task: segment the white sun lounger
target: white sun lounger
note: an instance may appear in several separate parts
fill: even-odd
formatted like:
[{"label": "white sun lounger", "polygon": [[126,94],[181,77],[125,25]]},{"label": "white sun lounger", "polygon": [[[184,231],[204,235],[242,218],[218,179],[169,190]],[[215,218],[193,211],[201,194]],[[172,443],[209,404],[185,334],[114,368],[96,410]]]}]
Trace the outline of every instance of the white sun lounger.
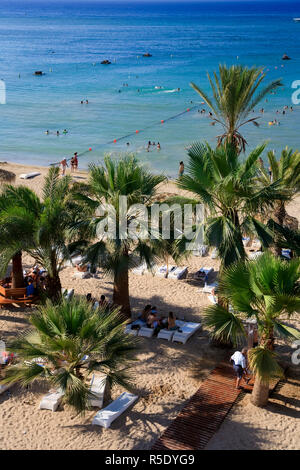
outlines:
[{"label": "white sun lounger", "polygon": [[[167,265],[162,265],[164,266],[159,266],[155,273],[155,276],[164,277],[166,276],[167,270]],[[168,276],[170,276],[171,272],[176,269],[176,266],[172,265],[170,265],[168,269]]]},{"label": "white sun lounger", "polygon": [[202,267],[195,273],[194,274],[194,278],[197,279],[201,279],[206,278],[215,270],[211,267]]},{"label": "white sun lounger", "polygon": [[215,305],[217,304],[217,300],[216,296],[212,295],[208,295],[208,299],[211,303]]},{"label": "white sun lounger", "polygon": [[183,326],[179,329],[182,331],[176,331],[174,335],[173,336],[172,341],[174,342],[176,341],[185,344],[190,337],[197,331],[202,328],[201,327],[201,323],[187,322],[185,322]]},{"label": "white sun lounger", "polygon": [[258,251],[256,252],[250,252],[248,255],[249,259],[252,260],[256,259],[264,253],[262,251]]},{"label": "white sun lounger", "polygon": [[147,265],[148,264],[144,263],[139,266],[138,266],[132,270],[132,273],[136,275],[143,275],[147,270]]},{"label": "white sun lounger", "polygon": [[150,328],[146,326],[142,326],[138,331],[138,336],[141,336],[151,338],[153,336],[154,332],[154,328]]},{"label": "white sun lounger", "polygon": [[205,256],[208,252],[208,246],[206,245],[198,245],[195,250],[192,251],[192,254],[195,256],[201,256],[201,257]]},{"label": "white sun lounger", "polygon": [[210,283],[212,284],[205,283],[204,288],[203,286],[202,292],[205,293],[212,294],[213,290],[217,288],[218,287],[218,283],[216,282],[214,283]]},{"label": "white sun lounger", "polygon": [[168,277],[174,279],[178,279],[178,280],[183,278],[187,273],[188,268],[186,267],[177,267],[169,273]]},{"label": "white sun lounger", "polygon": [[106,384],[106,376],[97,376],[97,378],[94,374],[93,377],[91,381],[90,391],[93,393],[94,397],[89,400],[89,402],[90,406],[102,408],[103,404],[104,397]]},{"label": "white sun lounger", "polygon": [[51,412],[55,412],[61,402],[62,398],[64,394],[59,388],[57,391],[51,392],[44,396],[41,401],[39,407],[41,409],[47,409],[53,411]]},{"label": "white sun lounger", "polygon": [[0,395],[6,391],[11,387],[12,387],[13,384],[6,384],[4,385],[0,385]]},{"label": "white sun lounger", "polygon": [[111,403],[105,408],[101,410],[95,415],[93,419],[92,424],[102,426],[105,428],[109,428],[112,422],[117,418],[131,406],[138,398],[138,396],[132,394],[127,392],[123,392],[117,399]]},{"label": "white sun lounger", "polygon": [[[160,330],[157,336],[157,338],[164,339],[171,341],[171,340],[176,332],[178,330],[169,330],[166,328]],[[184,321],[180,320],[176,320],[175,322],[177,327],[182,328],[185,323]]]},{"label": "white sun lounger", "polygon": [[141,327],[145,327],[146,325],[147,324],[143,321],[139,319],[137,319],[131,323],[127,325],[126,324],[125,333],[127,334],[131,334],[137,337],[139,329],[131,329],[132,325],[139,325]]},{"label": "white sun lounger", "polygon": [[90,277],[90,275],[89,271],[75,271],[74,275],[73,273],[73,278],[80,279],[84,279]]},{"label": "white sun lounger", "polygon": [[62,296],[68,301],[70,301],[72,298],[74,294],[74,289],[63,289],[62,287]]},{"label": "white sun lounger", "polygon": [[20,178],[23,179],[28,179],[33,178],[40,175],[42,173],[38,172],[30,172],[32,173],[22,174],[21,173]]},{"label": "white sun lounger", "polygon": [[4,361],[3,354],[6,350],[6,346],[5,342],[1,340],[0,343],[0,364],[4,364]]}]

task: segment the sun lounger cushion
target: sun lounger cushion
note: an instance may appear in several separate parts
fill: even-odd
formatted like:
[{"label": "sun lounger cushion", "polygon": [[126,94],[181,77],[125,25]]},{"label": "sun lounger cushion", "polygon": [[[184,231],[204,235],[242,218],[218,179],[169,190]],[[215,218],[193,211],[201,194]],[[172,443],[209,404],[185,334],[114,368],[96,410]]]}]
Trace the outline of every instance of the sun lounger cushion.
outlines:
[{"label": "sun lounger cushion", "polygon": [[76,271],[73,276],[73,278],[82,279],[84,279],[90,277],[90,273],[87,271],[83,272],[79,271]]},{"label": "sun lounger cushion", "polygon": [[208,277],[214,270],[212,267],[202,267],[204,268],[200,268],[194,275],[194,278],[199,279],[207,279]]},{"label": "sun lounger cushion", "polygon": [[56,411],[61,401],[64,394],[61,390],[56,390],[58,391],[50,392],[44,396],[41,401],[39,407],[41,409],[46,409],[50,410],[54,413]]},{"label": "sun lounger cushion", "polygon": [[215,305],[216,303],[217,305],[217,300],[216,296],[212,295],[208,295],[208,299],[211,303]]},{"label": "sun lounger cushion", "polygon": [[262,251],[252,252],[251,254],[250,252],[248,256],[250,260],[253,260],[257,258],[263,254],[263,252]]},{"label": "sun lounger cushion", "polygon": [[170,265],[172,266],[167,267],[167,265],[163,265],[158,267],[155,273],[155,276],[164,277],[166,276],[167,270],[168,268],[168,276],[170,276],[171,272],[176,269],[176,266]]},{"label": "sun lounger cushion", "polygon": [[146,323],[142,320],[140,319],[138,319],[134,321],[126,326],[125,331],[126,334],[131,334],[135,336],[137,336],[139,330],[137,329],[132,329],[133,324],[134,325],[137,325],[141,327],[146,327]]},{"label": "sun lounger cushion", "polygon": [[196,249],[192,251],[192,254],[195,256],[205,256],[208,252],[208,246],[206,245],[199,245]]},{"label": "sun lounger cushion", "polygon": [[147,272],[147,265],[148,264],[144,263],[139,266],[133,269],[132,272],[137,275],[143,275],[146,270]]},{"label": "sun lounger cushion", "polygon": [[40,175],[42,173],[36,172],[30,172],[32,173],[22,174],[21,173],[20,178],[23,179],[28,179],[33,178]]},{"label": "sun lounger cushion", "polygon": [[174,279],[182,279],[185,275],[186,277],[187,271],[187,267],[176,267],[175,269],[170,272],[168,277]]},{"label": "sun lounger cushion", "polygon": [[106,377],[104,376],[93,376],[91,383],[90,390],[93,393],[94,397],[89,400],[90,407],[91,406],[102,408],[103,404],[105,390],[106,384]]},{"label": "sun lounger cushion", "polygon": [[172,341],[174,342],[176,341],[185,344],[188,339],[198,330],[201,328],[201,323],[187,322],[185,322],[183,326],[180,329],[180,331],[176,331],[174,335],[173,336]]},{"label": "sun lounger cushion", "polygon": [[207,293],[212,294],[213,290],[214,290],[218,287],[218,283],[216,282],[214,283],[210,283],[212,284],[205,283],[205,284],[202,290],[203,293]]},{"label": "sun lounger cushion", "polygon": [[142,326],[138,331],[138,336],[148,337],[149,338],[153,336],[154,332],[154,328],[150,328],[146,326]]},{"label": "sun lounger cushion", "polygon": [[132,394],[127,392],[123,392],[118,398],[105,408],[97,413],[93,419],[92,424],[97,425],[103,426],[105,428],[109,428],[112,422],[117,418],[131,406],[138,398],[138,396]]},{"label": "sun lounger cushion", "polygon": [[[160,330],[157,336],[157,338],[169,340],[170,342],[177,330],[170,330],[166,328],[164,328]],[[175,322],[179,329],[180,328],[184,325],[185,322],[181,320],[176,320]]]}]

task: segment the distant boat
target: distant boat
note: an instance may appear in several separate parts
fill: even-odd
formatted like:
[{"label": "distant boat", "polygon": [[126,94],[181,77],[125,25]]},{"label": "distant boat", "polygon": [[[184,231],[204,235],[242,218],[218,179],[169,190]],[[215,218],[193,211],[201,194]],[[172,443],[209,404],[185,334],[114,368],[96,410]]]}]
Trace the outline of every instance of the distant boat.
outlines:
[{"label": "distant boat", "polygon": [[296,22],[300,22],[300,18],[294,18],[292,19]]}]

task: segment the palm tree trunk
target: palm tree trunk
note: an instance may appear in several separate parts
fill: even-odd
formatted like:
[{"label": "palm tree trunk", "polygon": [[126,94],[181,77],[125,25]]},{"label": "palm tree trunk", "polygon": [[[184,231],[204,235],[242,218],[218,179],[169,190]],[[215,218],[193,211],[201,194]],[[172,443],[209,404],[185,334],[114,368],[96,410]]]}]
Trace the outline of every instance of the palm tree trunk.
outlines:
[{"label": "palm tree trunk", "polygon": [[12,259],[12,288],[20,288],[24,287],[23,267],[22,264],[22,252],[20,251],[15,254],[15,255]]},{"label": "palm tree trunk", "polygon": [[126,319],[131,318],[131,312],[129,294],[129,287],[128,270],[123,268],[122,272],[115,273],[114,278],[113,300],[113,304],[117,305],[121,307],[121,313]]},{"label": "palm tree trunk", "polygon": [[267,405],[269,396],[269,384],[267,383],[263,383],[257,376],[255,379],[254,387],[251,396],[251,403],[256,406],[259,407],[263,407]]},{"label": "palm tree trunk", "polygon": [[[275,222],[276,222],[281,226],[283,226],[286,215],[285,205],[283,201],[278,202],[278,203],[274,212],[274,216]],[[273,249],[275,255],[280,256],[281,256],[282,251],[280,246],[278,246],[278,241],[276,235],[275,237],[275,242],[274,251]]]}]

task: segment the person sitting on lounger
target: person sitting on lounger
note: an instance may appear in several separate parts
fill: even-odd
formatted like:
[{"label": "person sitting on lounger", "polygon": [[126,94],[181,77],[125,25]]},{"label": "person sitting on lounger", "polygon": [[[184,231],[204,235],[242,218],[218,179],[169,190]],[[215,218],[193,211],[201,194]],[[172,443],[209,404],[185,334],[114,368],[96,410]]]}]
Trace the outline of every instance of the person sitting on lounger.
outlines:
[{"label": "person sitting on lounger", "polygon": [[87,270],[87,265],[85,265],[81,263],[80,264],[76,264],[76,269],[80,272],[87,272],[88,268]]},{"label": "person sitting on lounger", "polygon": [[169,312],[168,321],[168,330],[175,330],[179,327],[176,326],[176,318],[173,312]]},{"label": "person sitting on lounger", "polygon": [[138,318],[143,321],[147,323],[149,314],[151,311],[151,305],[149,304],[145,306],[142,313]]}]

